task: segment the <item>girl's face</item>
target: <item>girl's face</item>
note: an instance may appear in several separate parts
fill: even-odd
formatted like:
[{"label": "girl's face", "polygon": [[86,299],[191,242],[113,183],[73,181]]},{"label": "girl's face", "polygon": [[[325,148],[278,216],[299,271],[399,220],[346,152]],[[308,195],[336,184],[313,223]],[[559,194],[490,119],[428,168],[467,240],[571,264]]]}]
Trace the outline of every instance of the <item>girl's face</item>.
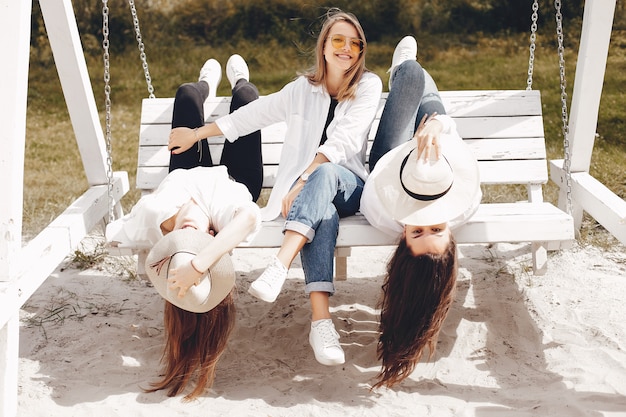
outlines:
[{"label": "girl's face", "polygon": [[191,199],[182,205],[176,214],[162,223],[161,227],[163,232],[166,233],[179,229],[190,228],[210,233],[210,224],[208,216],[204,213],[193,199]]},{"label": "girl's face", "polygon": [[355,27],[349,23],[344,21],[337,21],[331,28],[328,36],[325,42],[324,51],[324,56],[326,61],[327,69],[334,68],[338,68],[345,72],[357,62],[363,46],[363,41],[358,37],[358,33]]},{"label": "girl's face", "polygon": [[437,225],[423,226],[404,225],[403,238],[414,256],[417,256],[429,253],[434,254],[443,254],[450,243],[450,230],[445,222]]}]

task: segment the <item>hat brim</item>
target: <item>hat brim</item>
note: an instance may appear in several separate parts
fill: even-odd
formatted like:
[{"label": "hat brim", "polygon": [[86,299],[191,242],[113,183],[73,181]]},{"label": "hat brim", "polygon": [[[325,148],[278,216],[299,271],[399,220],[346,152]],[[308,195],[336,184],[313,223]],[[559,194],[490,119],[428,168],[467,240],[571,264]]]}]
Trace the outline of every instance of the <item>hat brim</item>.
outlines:
[{"label": "hat brim", "polygon": [[[393,219],[403,224],[421,226],[425,226],[445,223],[459,217],[472,205],[476,195],[480,188],[478,164],[470,149],[458,135],[450,135],[445,137],[440,146],[440,151],[447,159],[453,171],[454,179],[452,186],[446,194],[434,201],[423,201],[415,199],[405,192],[400,181],[400,167],[405,157],[415,148],[415,144],[412,140],[389,151],[377,162],[376,169],[382,168],[377,174],[375,185],[377,196]],[[417,153],[413,152],[409,158],[409,162],[416,161]]]},{"label": "hat brim", "polygon": [[231,258],[228,254],[223,255],[210,269],[201,280],[200,284],[190,287],[184,297],[178,297],[178,290],[170,290],[167,280],[170,270],[189,261],[215,238],[207,233],[192,229],[180,229],[169,233],[157,242],[150,251],[145,262],[145,269],[148,277],[159,294],[170,303],[184,310],[196,313],[203,313],[209,311],[219,304],[232,290],[235,284],[235,273]]}]

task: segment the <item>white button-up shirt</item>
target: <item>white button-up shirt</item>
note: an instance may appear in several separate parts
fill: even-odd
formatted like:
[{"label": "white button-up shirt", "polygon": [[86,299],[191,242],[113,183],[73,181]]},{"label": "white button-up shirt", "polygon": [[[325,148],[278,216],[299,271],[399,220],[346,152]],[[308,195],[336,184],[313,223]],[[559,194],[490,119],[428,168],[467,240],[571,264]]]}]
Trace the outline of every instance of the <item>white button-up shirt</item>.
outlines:
[{"label": "white button-up shirt", "polygon": [[327,129],[327,140],[323,145],[319,145],[329,110],[330,98],[324,87],[312,85],[304,76],[300,76],[277,92],[260,98],[217,120],[216,123],[227,139],[232,142],[245,135],[278,122],[285,122],[287,127],[275,183],[266,206],[262,210],[262,220],[272,220],[280,215],[282,200],[294,182],[311,163],[318,152],[323,153],[330,162],[345,167],[364,180],[368,175],[365,165],[366,150],[368,133],[375,117],[382,93],[382,82],[376,74],[366,71],[359,82],[355,98],[340,102],[336,108],[334,117]]},{"label": "white button-up shirt", "polygon": [[229,223],[238,211],[245,207],[251,208],[253,212],[257,213],[257,219],[255,229],[245,240],[251,240],[260,229],[261,222],[260,211],[258,207],[253,201],[248,189],[244,185],[230,179],[225,165],[213,167],[198,167],[190,169],[177,169],[169,173],[156,189],[150,194],[143,196],[127,215],[108,224],[106,230],[106,237],[109,242],[117,241],[123,244],[133,243],[142,246],[152,246],[163,237],[161,226],[163,222],[178,212],[181,206],[193,198],[200,208],[208,218],[212,228],[217,233]]}]

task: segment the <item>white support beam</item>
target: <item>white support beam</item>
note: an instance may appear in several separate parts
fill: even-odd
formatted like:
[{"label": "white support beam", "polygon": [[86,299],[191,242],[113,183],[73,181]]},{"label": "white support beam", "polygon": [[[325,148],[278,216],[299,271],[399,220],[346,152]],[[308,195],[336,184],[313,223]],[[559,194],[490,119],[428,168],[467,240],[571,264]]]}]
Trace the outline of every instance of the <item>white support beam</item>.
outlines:
[{"label": "white support beam", "polygon": [[5,417],[13,417],[17,415],[18,393],[18,373],[19,351],[19,315],[15,314],[0,328],[0,344],[2,351],[2,363],[0,377],[0,387],[2,390],[0,393],[0,416]]},{"label": "white support beam", "polygon": [[[97,224],[102,222],[107,216],[109,207],[108,200],[108,185],[92,186],[24,247],[15,261],[19,270],[16,279],[9,283],[0,283],[0,326],[4,325],[21,307],[66,257],[76,249],[82,240]],[[113,187],[113,199],[118,202],[130,188],[126,171],[114,172]]]},{"label": "white support beam", "polygon": [[593,150],[598,118],[600,102],[606,67],[616,0],[589,0],[585,3],[580,44],[579,48],[569,121],[569,136],[572,154],[571,165],[572,172],[588,172]]},{"label": "white support beam", "polygon": [[[616,0],[586,0],[584,8],[581,37],[579,47],[569,120],[570,172],[589,172],[598,119],[599,109],[606,67]],[[578,229],[582,222],[583,211],[579,200],[572,200],[571,212]],[[562,210],[567,211],[567,192],[562,183],[559,197],[558,205]]]},{"label": "white support beam", "polygon": [[[577,206],[580,210],[588,213],[599,223],[622,243],[626,245],[626,201],[622,199],[597,180],[585,172],[572,174],[571,188],[571,195]],[[563,160],[552,160],[550,163],[550,172],[551,178],[555,183],[560,184],[565,181],[565,173],[563,169]],[[579,223],[575,227],[580,228]]]},{"label": "white support beam", "polygon": [[63,91],[89,185],[107,184],[106,144],[96,105],[72,5],[71,0],[40,0],[41,9]]},{"label": "white support beam", "polygon": [[[0,34],[3,40],[0,44],[0,54],[4,62],[0,67],[0,145],[2,150],[0,154],[0,196],[0,246],[0,281],[9,281],[13,275],[9,261],[21,246],[25,136],[30,42],[30,26],[31,2],[0,0]],[[17,36],[16,41],[9,41]]]},{"label": "white support beam", "polygon": [[[24,160],[30,38],[32,1],[0,0],[0,54],[4,62],[0,67],[0,145],[2,150],[0,154],[0,210],[0,281],[1,285],[14,282],[16,278],[15,256],[21,248],[22,228]],[[19,322],[18,310],[10,310],[8,319],[0,324],[0,415],[4,417],[12,417],[17,414],[18,380]],[[2,309],[6,309],[6,305],[0,304]]]}]

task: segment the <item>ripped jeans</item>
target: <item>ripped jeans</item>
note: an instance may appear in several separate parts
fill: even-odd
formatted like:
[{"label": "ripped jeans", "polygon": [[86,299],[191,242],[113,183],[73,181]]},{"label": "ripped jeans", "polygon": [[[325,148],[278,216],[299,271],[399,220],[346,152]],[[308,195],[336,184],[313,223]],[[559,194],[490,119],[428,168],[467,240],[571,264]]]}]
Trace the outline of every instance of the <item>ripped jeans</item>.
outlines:
[{"label": "ripped jeans", "polygon": [[328,292],[331,296],[335,290],[333,282],[334,253],[339,227],[339,218],[352,215],[358,212],[364,181],[348,169],[333,163],[324,163],[317,167],[315,171],[311,174],[303,188],[295,199],[287,216],[284,229],[297,232],[305,236],[308,241],[300,252],[306,285],[305,290],[306,294],[315,291]]}]

